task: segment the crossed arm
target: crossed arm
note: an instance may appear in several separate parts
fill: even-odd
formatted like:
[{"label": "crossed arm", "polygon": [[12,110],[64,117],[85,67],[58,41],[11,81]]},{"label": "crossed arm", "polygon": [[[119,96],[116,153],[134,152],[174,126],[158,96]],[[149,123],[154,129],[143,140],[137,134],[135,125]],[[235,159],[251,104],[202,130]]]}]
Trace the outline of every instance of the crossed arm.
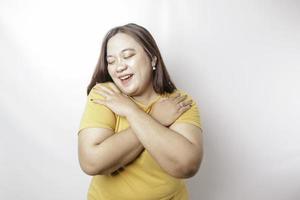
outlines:
[{"label": "crossed arm", "polygon": [[[83,129],[79,135],[79,159],[81,167],[88,175],[109,174],[128,164],[137,158],[144,148],[148,151],[164,171],[177,178],[187,178],[193,176],[197,171],[200,165],[202,158],[202,132],[200,128],[188,123],[173,123],[181,114],[190,108],[189,103],[183,101],[186,97],[175,96],[162,101],[157,102],[151,110],[158,111],[148,114],[134,105],[117,90],[113,91],[103,88],[103,90],[96,91],[108,100],[99,100],[95,103],[103,104],[111,109],[116,113],[125,115],[131,127],[116,134],[112,130],[103,128],[91,128]],[[178,108],[178,104],[184,105],[182,107]],[[165,110],[169,112],[161,112]]]},{"label": "crossed arm", "polygon": [[[202,144],[201,129],[193,125],[185,123],[175,123],[168,128],[163,126],[144,112],[134,112],[128,119],[132,129],[142,144],[148,151],[162,168],[170,175],[177,178],[188,178],[192,176],[197,172],[201,162],[202,156]],[[147,126],[152,128],[145,129]]]},{"label": "crossed arm", "polygon": [[122,131],[117,134],[113,134],[113,130],[104,128],[88,128],[82,130],[78,138],[79,150],[78,148],[80,164],[84,172],[90,175],[107,174],[107,175],[112,173],[124,166],[135,160],[144,148],[137,138],[130,127]]},{"label": "crossed arm", "polygon": [[[201,129],[193,125],[185,123],[174,123],[170,127],[166,127],[166,123],[161,123],[157,116],[148,114],[139,109],[134,108],[130,110],[130,115],[126,116],[131,127],[114,135],[111,129],[100,128],[86,129],[82,130],[79,136],[79,158],[82,170],[90,175],[105,174],[109,174],[124,166],[135,160],[145,147],[148,151],[162,168],[169,174],[178,178],[187,178],[193,176],[197,171],[200,165],[202,158],[202,137]],[[182,102],[184,98],[178,99],[177,97],[178,102]],[[174,119],[168,122],[174,122]],[[147,129],[143,127],[152,127]]]}]

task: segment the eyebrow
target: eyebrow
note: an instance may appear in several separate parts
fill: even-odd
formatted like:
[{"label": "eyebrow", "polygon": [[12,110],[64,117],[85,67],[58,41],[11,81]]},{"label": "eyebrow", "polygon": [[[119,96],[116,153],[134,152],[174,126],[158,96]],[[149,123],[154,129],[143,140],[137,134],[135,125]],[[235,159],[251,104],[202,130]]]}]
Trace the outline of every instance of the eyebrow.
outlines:
[{"label": "eyebrow", "polygon": [[[122,53],[126,51],[135,51],[135,49],[131,48],[126,48],[121,51]],[[107,57],[112,57],[112,55],[107,55]]]}]

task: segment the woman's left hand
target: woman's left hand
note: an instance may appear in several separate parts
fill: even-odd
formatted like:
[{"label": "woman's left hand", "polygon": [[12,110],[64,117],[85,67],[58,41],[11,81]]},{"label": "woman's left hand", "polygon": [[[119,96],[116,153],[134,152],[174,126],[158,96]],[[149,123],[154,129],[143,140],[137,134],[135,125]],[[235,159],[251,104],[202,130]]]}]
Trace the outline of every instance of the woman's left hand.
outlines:
[{"label": "woman's left hand", "polygon": [[97,104],[101,104],[106,106],[110,109],[116,114],[120,116],[124,116],[127,117],[129,113],[136,109],[139,109],[137,105],[127,96],[122,93],[121,92],[115,85],[114,83],[109,83],[110,88],[106,87],[102,85],[98,84],[93,88],[94,92],[99,94],[101,95],[106,99],[92,99],[93,102]]}]

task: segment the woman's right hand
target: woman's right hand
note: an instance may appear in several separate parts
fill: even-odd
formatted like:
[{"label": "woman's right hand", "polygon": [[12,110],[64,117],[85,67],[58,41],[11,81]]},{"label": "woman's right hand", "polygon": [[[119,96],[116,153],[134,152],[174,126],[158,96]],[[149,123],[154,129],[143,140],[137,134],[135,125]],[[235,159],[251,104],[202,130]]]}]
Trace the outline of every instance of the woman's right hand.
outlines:
[{"label": "woman's right hand", "polygon": [[163,125],[168,127],[169,126],[173,123],[174,123],[177,118],[187,110],[191,108],[192,100],[186,100],[187,96],[188,95],[185,95],[181,96],[180,93],[176,93],[175,95],[167,98],[163,98],[156,102],[152,107],[150,114],[152,117]]}]

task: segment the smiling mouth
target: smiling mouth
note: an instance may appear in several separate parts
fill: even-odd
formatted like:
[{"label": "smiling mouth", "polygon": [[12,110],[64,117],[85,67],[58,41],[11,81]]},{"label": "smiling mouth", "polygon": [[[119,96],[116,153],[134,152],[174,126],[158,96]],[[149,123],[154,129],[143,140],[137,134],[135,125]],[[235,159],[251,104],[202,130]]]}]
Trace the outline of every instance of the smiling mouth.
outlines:
[{"label": "smiling mouth", "polygon": [[133,76],[133,74],[128,74],[130,75],[126,75],[118,78],[121,80],[121,82],[124,86],[128,85]]}]

